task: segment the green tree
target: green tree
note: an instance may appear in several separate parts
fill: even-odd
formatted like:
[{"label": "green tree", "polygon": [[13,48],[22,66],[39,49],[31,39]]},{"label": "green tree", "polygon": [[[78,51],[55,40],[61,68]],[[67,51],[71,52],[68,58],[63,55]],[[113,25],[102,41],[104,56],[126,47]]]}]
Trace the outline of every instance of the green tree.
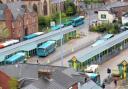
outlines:
[{"label": "green tree", "polygon": [[13,78],[9,81],[9,85],[10,89],[18,89],[18,81],[14,78]]},{"label": "green tree", "polygon": [[71,16],[76,14],[76,7],[74,3],[70,0],[66,0],[65,5],[66,9],[65,7],[66,11],[66,15],[68,16]]},{"label": "green tree", "polygon": [[38,19],[39,30],[42,31],[42,29],[43,29],[50,26],[51,17],[49,16],[39,16]]},{"label": "green tree", "polygon": [[73,8],[70,6],[69,6],[66,11],[66,13],[69,17],[70,16],[73,14]]}]

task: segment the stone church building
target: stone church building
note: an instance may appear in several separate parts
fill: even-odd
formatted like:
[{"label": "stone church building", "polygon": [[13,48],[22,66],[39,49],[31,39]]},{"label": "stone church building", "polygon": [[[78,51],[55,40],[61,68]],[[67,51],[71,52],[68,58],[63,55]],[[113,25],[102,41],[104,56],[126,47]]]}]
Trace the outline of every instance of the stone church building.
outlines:
[{"label": "stone church building", "polygon": [[[63,12],[64,8],[64,1],[67,1],[65,0],[0,0],[0,2],[4,3],[15,2],[19,1],[23,1],[26,6],[30,9],[32,9],[38,13],[38,15],[43,15],[44,16],[51,15],[59,11],[60,10],[59,5],[61,5],[61,9]],[[59,4],[60,3],[62,4]]]},{"label": "stone church building", "polygon": [[1,37],[0,41],[2,38],[7,39],[21,39],[26,35],[34,33],[38,31],[38,17],[37,13],[36,13],[33,11],[29,10],[24,6],[23,2],[19,2],[21,1],[17,2],[4,4],[0,4],[0,39]]}]

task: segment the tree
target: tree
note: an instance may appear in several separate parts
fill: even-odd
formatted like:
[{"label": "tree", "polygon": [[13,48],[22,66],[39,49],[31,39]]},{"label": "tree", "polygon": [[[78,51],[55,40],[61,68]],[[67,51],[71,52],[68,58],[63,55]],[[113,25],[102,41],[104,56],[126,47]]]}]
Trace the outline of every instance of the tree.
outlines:
[{"label": "tree", "polygon": [[11,78],[11,80],[9,82],[9,86],[10,88],[8,89],[18,89],[18,82],[15,78]]},{"label": "tree", "polygon": [[70,6],[69,6],[66,11],[66,13],[69,17],[70,16],[73,14],[73,8]]},{"label": "tree", "polygon": [[65,7],[66,11],[65,9],[66,13],[66,15],[69,16],[75,15],[76,13],[76,7],[74,3],[70,0],[66,0],[65,5],[66,9]]},{"label": "tree", "polygon": [[41,30],[45,28],[50,26],[51,17],[49,16],[39,16],[38,19],[39,30]]}]

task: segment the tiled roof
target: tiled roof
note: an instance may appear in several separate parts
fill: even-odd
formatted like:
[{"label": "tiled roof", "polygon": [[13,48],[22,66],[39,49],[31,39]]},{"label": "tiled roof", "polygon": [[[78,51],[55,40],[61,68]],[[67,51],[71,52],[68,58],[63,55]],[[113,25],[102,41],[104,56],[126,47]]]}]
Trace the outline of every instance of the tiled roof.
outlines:
[{"label": "tiled roof", "polygon": [[91,80],[88,81],[88,82],[83,85],[80,89],[103,89],[99,86],[95,84],[97,83],[95,83]]},{"label": "tiled roof", "polygon": [[[25,85],[26,87],[22,87],[24,88],[22,89],[31,89],[28,87],[33,87],[31,86],[37,87],[34,89],[38,88],[36,89],[66,89],[70,87],[76,83],[77,83],[77,80],[76,80],[72,77],[68,75],[67,74],[62,72],[63,71],[69,68],[65,67],[49,66],[38,65],[30,64],[19,64],[17,65],[6,65],[6,68],[5,66],[1,66],[0,69],[1,70],[8,74],[9,75],[13,77],[15,77],[21,80],[21,79],[25,78],[27,79],[28,77],[29,81],[31,79],[35,79],[35,81],[31,83],[31,80],[30,83],[32,84],[29,84],[29,82],[25,82],[30,85],[27,86],[26,86],[26,84]],[[52,81],[50,81],[46,79],[42,78],[38,78],[38,70],[40,69],[48,69],[55,70],[52,72],[51,79],[52,77]],[[22,83],[23,85],[23,82]]]},{"label": "tiled roof", "polygon": [[[83,77],[84,76],[80,76],[82,75],[71,68],[66,67],[50,66],[45,65],[29,64],[15,64],[17,65],[12,65],[0,66],[0,70],[6,73],[12,77],[15,77],[19,79],[20,83],[20,89],[68,89],[73,85],[79,82],[82,84],[82,88],[80,89],[94,89],[90,87],[95,85],[95,89],[100,89],[101,89],[100,87],[96,86],[97,85],[91,82],[84,83],[86,82],[84,82],[84,78],[89,78],[85,76]],[[42,77],[38,77],[38,70],[42,69],[40,70],[44,69],[48,69],[52,70],[52,72],[51,79],[47,79]]]},{"label": "tiled roof", "polygon": [[5,20],[4,10],[8,7],[7,6],[6,4],[0,4],[0,20]]},{"label": "tiled roof", "polygon": [[23,2],[19,1],[17,2],[7,3],[8,8],[10,9],[13,15],[13,17],[14,21],[17,17],[17,16],[21,15],[19,16],[23,16],[25,11],[25,9],[21,7],[25,4]]}]

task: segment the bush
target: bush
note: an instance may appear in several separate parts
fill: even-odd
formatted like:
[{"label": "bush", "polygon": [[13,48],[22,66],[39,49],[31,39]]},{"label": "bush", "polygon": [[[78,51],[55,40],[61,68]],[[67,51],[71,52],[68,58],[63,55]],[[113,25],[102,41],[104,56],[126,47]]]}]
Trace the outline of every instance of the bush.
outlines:
[{"label": "bush", "polygon": [[41,32],[42,30],[43,29],[50,26],[51,17],[49,16],[42,16],[38,17],[38,21],[39,29]]},{"label": "bush", "polygon": [[10,89],[18,89],[18,81],[14,78],[13,78],[9,81],[9,85]]},{"label": "bush", "polygon": [[118,24],[113,24],[107,23],[103,23],[101,24],[96,26],[92,26],[90,30],[90,31],[99,32],[101,33],[106,32],[110,33],[115,34],[119,32],[119,28]]},{"label": "bush", "polygon": [[67,16],[72,16],[76,14],[77,10],[75,4],[70,0],[66,0],[65,5],[66,8],[64,9],[66,9],[65,12]]}]

